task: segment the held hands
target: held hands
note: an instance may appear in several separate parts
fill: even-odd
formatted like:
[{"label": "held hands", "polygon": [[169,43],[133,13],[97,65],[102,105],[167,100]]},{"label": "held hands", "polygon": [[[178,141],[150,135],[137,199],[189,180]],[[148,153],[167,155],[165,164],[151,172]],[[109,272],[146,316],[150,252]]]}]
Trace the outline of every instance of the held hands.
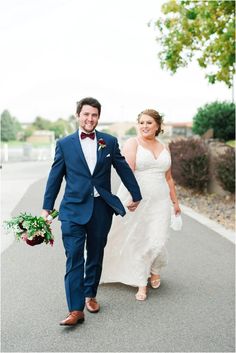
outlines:
[{"label": "held hands", "polygon": [[138,206],[140,202],[141,201],[135,201],[137,202],[131,201],[127,204],[127,206],[128,210],[132,212],[135,211]]}]

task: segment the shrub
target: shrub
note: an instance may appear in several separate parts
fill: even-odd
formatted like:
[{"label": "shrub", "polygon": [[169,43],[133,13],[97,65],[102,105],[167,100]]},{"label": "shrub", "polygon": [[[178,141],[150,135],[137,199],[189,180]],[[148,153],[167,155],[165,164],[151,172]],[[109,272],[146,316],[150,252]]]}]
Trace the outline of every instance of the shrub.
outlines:
[{"label": "shrub", "polygon": [[230,147],[228,147],[224,154],[219,155],[219,156],[216,162],[216,176],[220,183],[223,189],[232,193],[236,192],[235,191],[235,152],[234,148]]},{"label": "shrub", "polygon": [[218,101],[212,103],[204,105],[203,107],[199,108],[197,113],[193,119],[193,127],[192,129],[195,134],[203,135],[208,129],[212,128],[214,131],[214,137],[223,140],[235,140],[235,104],[227,102],[216,102]]},{"label": "shrub", "polygon": [[199,191],[203,191],[206,187],[207,183],[209,179],[208,164],[208,147],[202,139],[188,138],[189,139],[184,139],[173,141],[169,144],[172,160],[172,174],[175,181],[180,185],[195,189]]}]

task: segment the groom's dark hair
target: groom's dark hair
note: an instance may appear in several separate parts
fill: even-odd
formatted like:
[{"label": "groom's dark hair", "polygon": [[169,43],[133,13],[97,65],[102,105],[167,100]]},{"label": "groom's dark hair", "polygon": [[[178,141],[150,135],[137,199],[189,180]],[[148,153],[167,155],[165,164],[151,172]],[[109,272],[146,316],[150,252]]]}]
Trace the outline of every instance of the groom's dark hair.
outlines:
[{"label": "groom's dark hair", "polygon": [[97,99],[91,97],[87,97],[82,99],[78,102],[77,101],[77,106],[76,113],[79,115],[83,106],[85,105],[89,105],[93,107],[98,109],[98,113],[100,117],[101,109],[101,105]]}]

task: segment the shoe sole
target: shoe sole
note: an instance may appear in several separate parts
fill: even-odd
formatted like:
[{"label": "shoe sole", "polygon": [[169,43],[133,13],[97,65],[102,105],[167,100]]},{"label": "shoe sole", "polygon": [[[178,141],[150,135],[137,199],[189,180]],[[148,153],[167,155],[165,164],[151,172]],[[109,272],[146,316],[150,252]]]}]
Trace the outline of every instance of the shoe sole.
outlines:
[{"label": "shoe sole", "polygon": [[100,310],[100,308],[96,310],[91,310],[86,307],[87,311],[91,313],[98,313]]},{"label": "shoe sole", "polygon": [[84,318],[79,319],[75,324],[60,323],[58,324],[61,326],[76,326],[78,324],[82,324],[84,322]]},{"label": "shoe sole", "polygon": [[156,289],[160,287],[160,282],[158,285],[154,286],[151,284],[150,283],[151,288]]}]

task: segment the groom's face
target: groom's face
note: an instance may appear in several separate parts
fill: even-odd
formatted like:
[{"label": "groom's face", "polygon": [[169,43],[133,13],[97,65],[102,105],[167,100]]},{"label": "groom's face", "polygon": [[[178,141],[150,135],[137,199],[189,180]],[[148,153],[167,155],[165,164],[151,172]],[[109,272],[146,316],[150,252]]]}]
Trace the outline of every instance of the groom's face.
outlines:
[{"label": "groom's face", "polygon": [[98,109],[89,105],[83,105],[83,106],[78,116],[79,125],[84,131],[88,133],[93,131],[96,127],[98,123],[99,116]]}]

